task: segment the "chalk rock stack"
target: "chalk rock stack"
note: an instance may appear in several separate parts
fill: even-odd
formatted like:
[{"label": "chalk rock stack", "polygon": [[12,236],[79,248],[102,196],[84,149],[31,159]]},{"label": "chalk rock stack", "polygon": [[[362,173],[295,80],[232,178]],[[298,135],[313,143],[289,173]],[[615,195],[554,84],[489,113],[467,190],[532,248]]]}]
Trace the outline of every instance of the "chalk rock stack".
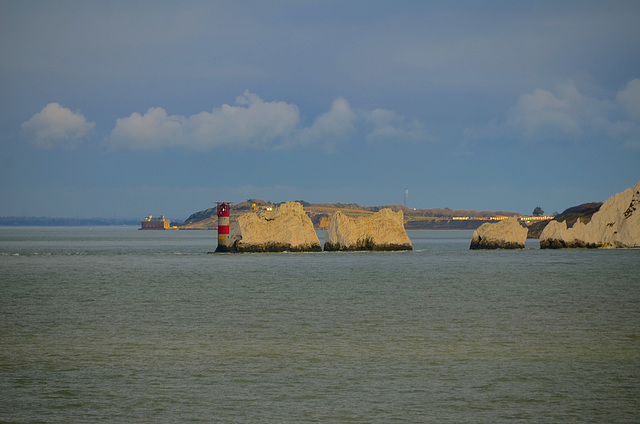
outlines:
[{"label": "chalk rock stack", "polygon": [[380,251],[393,250],[412,250],[412,244],[404,227],[404,220],[402,211],[394,212],[390,209],[383,209],[371,215],[354,218],[349,217],[340,212],[335,212],[326,233],[324,250],[329,251],[378,250]]},{"label": "chalk rock stack", "polygon": [[470,249],[519,249],[524,248],[528,232],[528,229],[519,224],[517,217],[511,217],[495,223],[484,223],[477,229],[473,233]]},{"label": "chalk rock stack", "polygon": [[583,247],[596,248],[600,247],[611,248],[640,248],[640,181],[632,189],[628,189],[609,198],[591,218],[589,222],[585,224],[580,220],[576,221],[572,227],[568,227],[566,222],[551,221],[545,228],[540,236],[540,248],[576,248]]},{"label": "chalk rock stack", "polygon": [[263,211],[259,213],[248,213],[239,217],[233,231],[232,243],[234,251],[241,252],[278,252],[289,251],[294,252],[321,251],[321,246],[311,220],[306,214],[301,204],[296,202],[289,202],[281,205],[273,211]]}]

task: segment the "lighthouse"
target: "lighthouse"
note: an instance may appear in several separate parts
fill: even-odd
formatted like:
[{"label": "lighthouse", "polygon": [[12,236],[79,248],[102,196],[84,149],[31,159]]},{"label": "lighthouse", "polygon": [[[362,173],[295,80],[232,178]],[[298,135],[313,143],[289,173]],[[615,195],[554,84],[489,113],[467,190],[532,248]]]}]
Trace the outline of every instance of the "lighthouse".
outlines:
[{"label": "lighthouse", "polygon": [[231,252],[229,222],[230,218],[230,202],[216,202],[217,206],[218,226],[218,245],[215,251],[216,253],[221,252]]}]

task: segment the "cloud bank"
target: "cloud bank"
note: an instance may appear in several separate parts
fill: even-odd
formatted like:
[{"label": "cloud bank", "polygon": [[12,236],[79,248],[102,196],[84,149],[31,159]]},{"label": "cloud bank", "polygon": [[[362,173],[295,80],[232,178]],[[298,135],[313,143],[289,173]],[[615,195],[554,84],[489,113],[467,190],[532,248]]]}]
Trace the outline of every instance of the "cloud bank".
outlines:
[{"label": "cloud bank", "polygon": [[332,102],[329,111],[316,117],[310,126],[302,127],[299,110],[296,105],[280,101],[267,102],[247,90],[237,98],[234,105],[225,104],[208,112],[203,112],[190,116],[170,115],[161,107],[151,108],[142,114],[136,112],[125,118],[117,119],[115,127],[108,138],[111,147],[139,150],[157,150],[175,147],[201,151],[207,151],[219,148],[288,148],[318,144],[330,152],[339,142],[345,142],[362,131],[366,140],[373,141],[381,139],[410,140],[426,139],[426,131],[416,120],[410,121],[392,111],[380,109],[369,111],[352,108],[346,99],[339,97]]},{"label": "cloud bank", "polygon": [[109,139],[112,146],[133,149],[150,150],[177,147],[203,151],[221,147],[265,147],[290,133],[299,121],[299,113],[297,107],[283,102],[265,102],[256,95],[246,91],[243,95],[238,97],[235,105],[224,105],[209,112],[204,111],[189,117],[170,115],[161,107],[150,108],[145,114],[133,113],[128,117],[118,119]]},{"label": "cloud bank", "polygon": [[382,109],[376,109],[372,111],[362,111],[365,120],[373,126],[372,130],[366,137],[367,140],[372,142],[381,141],[391,141],[395,139],[404,139],[412,141],[426,140],[433,140],[424,127],[417,119],[409,119],[390,110]]},{"label": "cloud bank", "polygon": [[22,124],[22,130],[33,139],[33,143],[37,146],[43,148],[63,147],[70,148],[74,147],[81,142],[84,137],[94,128],[95,123],[87,121],[83,115],[78,111],[74,112],[69,109],[64,107],[57,103],[50,103],[27,121]]},{"label": "cloud bank", "polygon": [[[339,97],[332,102],[328,111],[315,117],[308,126],[302,125],[300,112],[297,105],[283,101],[266,101],[247,90],[231,106],[227,104],[189,116],[170,115],[161,107],[153,107],[142,113],[135,112],[127,117],[117,119],[115,126],[106,139],[107,145],[117,149],[144,150],[161,150],[173,148],[205,152],[221,148],[244,149],[287,149],[315,145],[332,153],[339,144],[357,140],[369,143],[388,142],[430,142],[434,140],[419,120],[402,116],[391,110],[381,108],[370,110],[353,108],[345,98]],[[502,120],[496,120],[481,128],[467,129],[464,134],[468,140],[506,139],[523,143],[583,143],[590,142],[613,143],[628,149],[640,149],[640,79],[634,79],[609,99],[601,99],[584,94],[570,81],[552,90],[539,88],[521,95],[509,109]],[[50,103],[38,113],[22,124],[23,131],[31,136],[37,146],[44,148],[76,146],[94,128],[95,123],[87,121],[79,111],[74,112],[55,103]]]},{"label": "cloud bank", "polygon": [[628,83],[624,90],[618,91],[616,98],[616,102],[628,118],[636,122],[640,122],[640,79],[634,79]]},{"label": "cloud bank", "polygon": [[582,94],[572,82],[559,86],[555,93],[547,90],[538,89],[530,93],[522,95],[517,102],[509,111],[507,125],[526,140],[559,141],[586,141],[597,139],[606,142],[621,141],[626,147],[631,147],[640,141],[640,79],[635,79],[630,81],[624,89],[618,91],[614,99],[599,99]]},{"label": "cloud bank", "polygon": [[554,91],[539,88],[521,95],[509,109],[504,120],[492,122],[481,128],[465,130],[465,135],[470,139],[480,140],[501,139],[515,140],[527,144],[605,143],[611,145],[616,144],[628,149],[640,149],[640,79],[633,79],[610,99],[601,99],[584,94],[570,81],[557,87]]}]

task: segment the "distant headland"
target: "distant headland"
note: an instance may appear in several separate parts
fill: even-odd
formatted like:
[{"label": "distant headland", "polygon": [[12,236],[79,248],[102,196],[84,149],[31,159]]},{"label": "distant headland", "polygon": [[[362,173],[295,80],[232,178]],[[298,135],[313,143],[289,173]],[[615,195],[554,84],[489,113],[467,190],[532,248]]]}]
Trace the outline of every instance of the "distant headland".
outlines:
[{"label": "distant headland", "polygon": [[[369,206],[363,206],[353,203],[311,203],[301,200],[295,200],[303,206],[305,212],[310,218],[316,230],[328,230],[334,212],[340,212],[346,216],[355,217],[371,215],[383,209],[390,209],[395,212],[402,211],[404,216],[404,225],[407,230],[425,230],[429,229],[442,230],[458,229],[463,230],[474,230],[484,223],[497,221],[512,217],[516,217],[523,222],[528,224],[539,221],[550,220],[552,216],[525,216],[517,212],[496,211],[456,210],[447,208],[425,209],[414,209],[399,205]],[[192,213],[183,223],[175,224],[179,229],[190,230],[210,230],[217,229],[217,222],[216,207]],[[249,212],[257,212],[261,210],[272,210],[281,203],[268,202],[260,199],[249,199],[244,202],[233,204],[231,208],[230,219],[233,224],[239,216]]]}]

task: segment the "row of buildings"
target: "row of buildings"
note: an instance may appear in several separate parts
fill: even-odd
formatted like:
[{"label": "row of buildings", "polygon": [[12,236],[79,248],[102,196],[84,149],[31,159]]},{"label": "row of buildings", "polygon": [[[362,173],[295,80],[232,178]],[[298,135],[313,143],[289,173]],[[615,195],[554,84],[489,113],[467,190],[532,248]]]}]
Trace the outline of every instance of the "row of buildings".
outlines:
[{"label": "row of buildings", "polygon": [[[498,221],[503,220],[509,218],[509,216],[503,216],[481,217],[455,216],[451,219],[454,220],[488,220]],[[518,216],[518,219],[527,223],[532,222],[548,220],[555,218],[552,216]]]}]

